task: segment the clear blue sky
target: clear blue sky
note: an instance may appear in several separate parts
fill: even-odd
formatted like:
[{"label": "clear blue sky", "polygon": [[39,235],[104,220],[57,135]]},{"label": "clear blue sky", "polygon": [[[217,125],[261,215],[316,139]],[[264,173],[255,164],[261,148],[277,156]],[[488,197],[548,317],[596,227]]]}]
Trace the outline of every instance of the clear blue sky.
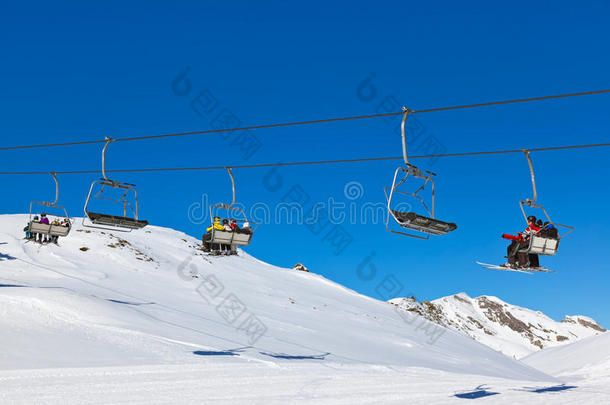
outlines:
[{"label": "clear blue sky", "polygon": [[[218,111],[230,111],[245,125],[375,113],[387,96],[413,109],[609,88],[608,21],[610,7],[606,1],[588,2],[586,8],[574,2],[511,2],[500,5],[483,2],[325,2],[321,3],[175,2],[163,7],[151,2],[106,2],[87,7],[81,3],[4,4],[0,17],[2,146],[136,136],[212,128]],[[315,235],[306,225],[272,224],[261,226],[248,252],[261,259],[285,267],[301,261],[314,271],[365,294],[382,299],[378,285],[391,274],[405,287],[400,295],[412,294],[423,300],[464,291],[470,295],[493,294],[513,303],[540,310],[559,320],[566,314],[588,314],[610,327],[610,311],[606,300],[610,278],[608,256],[608,149],[533,153],[541,198],[554,220],[576,226],[576,231],[562,242],[560,255],[542,260],[558,274],[530,276],[481,270],[474,261],[502,262],[506,244],[499,235],[524,228],[517,201],[532,193],[525,158],[518,154],[414,162],[437,172],[437,217],[459,224],[457,232],[424,242],[387,234],[381,224],[343,223],[352,241],[338,256],[324,237],[330,227]],[[393,129],[398,122],[375,119],[331,124],[252,131],[261,146],[248,158],[232,138],[210,135],[112,144],[108,161],[112,168],[230,165],[281,161],[316,160],[400,155],[400,141]],[[610,96],[602,95],[554,101],[418,115],[425,137],[434,136],[447,152],[608,142]],[[389,184],[398,161],[362,164],[282,168],[275,174],[266,169],[236,170],[238,197],[245,204],[276,204],[296,184],[309,196],[307,206],[333,198],[340,203],[384,202],[383,187]],[[204,226],[188,220],[188,208],[207,194],[213,201],[230,198],[228,176],[221,171],[114,175],[139,186],[141,216],[156,225],[172,227],[199,237]],[[99,169],[101,144],[43,150],[0,151],[0,171]],[[25,212],[30,200],[46,199],[53,191],[49,176],[2,176],[1,213]],[[61,200],[74,216],[80,216],[88,186],[97,175],[62,175]],[[189,104],[204,90],[218,101],[213,113],[198,115]],[[347,200],[343,187],[354,180],[362,185],[362,198]],[[171,82],[188,67],[189,87],[180,88],[185,95],[176,94]],[[264,185],[277,173],[283,182],[275,191]],[[375,251],[369,266],[358,275],[358,266]],[[360,86],[369,77],[376,91]]]}]

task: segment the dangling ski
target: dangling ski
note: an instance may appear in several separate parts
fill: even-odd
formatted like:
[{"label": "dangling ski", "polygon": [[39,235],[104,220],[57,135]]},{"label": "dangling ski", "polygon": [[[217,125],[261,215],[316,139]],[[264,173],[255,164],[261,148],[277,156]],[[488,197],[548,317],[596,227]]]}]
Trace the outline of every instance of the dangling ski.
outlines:
[{"label": "dangling ski", "polygon": [[505,266],[491,264],[479,262],[475,262],[483,267],[483,268],[496,270],[507,271],[519,272],[527,274],[533,274],[537,272],[544,273],[554,273],[556,272],[543,267],[527,268],[519,268],[521,267],[513,268]]}]

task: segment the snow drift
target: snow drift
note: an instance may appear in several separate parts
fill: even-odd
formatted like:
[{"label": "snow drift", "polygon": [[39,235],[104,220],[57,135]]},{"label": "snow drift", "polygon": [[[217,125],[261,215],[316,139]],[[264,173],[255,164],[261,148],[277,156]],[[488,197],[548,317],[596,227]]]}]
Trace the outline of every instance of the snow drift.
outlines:
[{"label": "snow drift", "polygon": [[560,377],[566,376],[584,378],[584,377],[595,378],[604,377],[610,381],[610,332],[605,333],[597,336],[590,337],[568,345],[546,349],[523,358],[523,362],[553,375]]}]

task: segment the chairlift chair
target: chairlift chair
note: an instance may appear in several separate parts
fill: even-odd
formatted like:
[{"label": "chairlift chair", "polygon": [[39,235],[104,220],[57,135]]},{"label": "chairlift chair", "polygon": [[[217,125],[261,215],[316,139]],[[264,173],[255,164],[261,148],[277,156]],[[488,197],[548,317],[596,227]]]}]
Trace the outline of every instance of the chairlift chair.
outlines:
[{"label": "chairlift chair", "polygon": [[[228,167],[227,170],[231,180],[232,186],[232,202],[229,204],[224,203],[210,204],[209,208],[210,214],[210,219],[212,226],[208,243],[212,246],[221,244],[234,246],[248,246],[252,239],[254,232],[259,224],[248,220],[245,211],[240,207],[235,205],[236,201],[236,192],[235,179],[232,172],[232,168]],[[223,217],[219,213],[223,211],[230,213],[227,217],[235,219],[236,223],[242,224],[249,222],[251,232],[247,233],[243,232],[237,232],[214,229],[214,217]]]},{"label": "chairlift chair", "polygon": [[[103,178],[92,182],[84,207],[85,218],[83,220],[83,226],[93,228],[125,232],[130,232],[135,229],[140,229],[148,225],[148,221],[138,219],[138,207],[137,190],[135,184],[124,183],[109,179],[106,174],[105,165],[105,156],[108,146],[114,139],[106,137],[106,143],[102,151],[102,170]],[[123,216],[113,215],[97,212],[93,212],[88,208],[91,198],[119,203],[123,206]],[[122,195],[118,198],[112,198],[107,196],[108,192],[105,193],[106,188],[111,189],[119,190]],[[94,189],[97,185],[100,189],[94,193]],[[133,193],[133,201],[128,197]],[[90,223],[85,222],[86,217]]]},{"label": "chairlift chair", "polygon": [[[391,187],[385,187],[384,189],[387,201],[387,207],[386,230],[393,233],[421,239],[428,239],[431,235],[444,235],[456,229],[457,225],[453,223],[442,221],[435,218],[435,186],[433,178],[436,174],[429,171],[424,171],[409,163],[407,149],[407,144],[405,123],[411,111],[403,106],[403,115],[401,125],[402,148],[405,167],[401,166],[396,169]],[[421,215],[414,212],[406,212],[395,209],[393,203],[397,196],[405,196],[416,199],[424,208],[427,215]],[[408,192],[399,190],[407,181],[410,175],[413,178],[423,180],[423,184],[413,192]],[[424,198],[417,194],[424,190],[429,183],[431,186],[431,207],[430,209],[424,200]],[[401,227],[415,232],[406,232],[395,230],[390,227],[390,217]]]},{"label": "chairlift chair", "polygon": [[[40,202],[31,201],[30,204],[28,228],[29,233],[53,236],[64,237],[69,235],[71,228],[72,222],[64,206],[57,205],[59,193],[59,185],[56,173],[49,173],[52,177],[55,183],[55,200],[51,202],[44,201]],[[34,213],[33,210],[34,205],[62,210],[64,214],[64,218],[68,219],[69,226],[53,225],[52,223],[44,224],[38,222],[34,222],[32,218]]]},{"label": "chairlift chair", "polygon": [[566,230],[563,234],[559,234],[557,238],[546,237],[541,235],[531,235],[529,239],[529,244],[525,247],[519,250],[521,252],[531,254],[546,255],[551,256],[557,253],[560,240],[574,230],[574,227],[553,222],[550,218],[545,208],[541,205],[537,203],[537,189],[534,170],[529,150],[523,150],[527,160],[530,172],[533,192],[533,197],[522,200],[519,201],[520,208],[527,225],[527,215],[525,210],[525,206],[532,208],[536,208],[541,210],[546,218],[548,223]]}]

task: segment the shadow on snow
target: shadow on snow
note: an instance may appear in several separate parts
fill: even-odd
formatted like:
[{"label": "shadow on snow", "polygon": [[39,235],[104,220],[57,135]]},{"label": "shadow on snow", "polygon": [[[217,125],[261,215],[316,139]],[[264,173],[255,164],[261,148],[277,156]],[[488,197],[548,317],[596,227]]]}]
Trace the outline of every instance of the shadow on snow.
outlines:
[{"label": "shadow on snow", "polygon": [[484,385],[481,385],[477,387],[472,391],[465,392],[459,393],[454,394],[455,397],[465,399],[476,399],[499,394],[499,392],[495,392],[489,391],[486,389]]},{"label": "shadow on snow", "polygon": [[7,260],[16,260],[16,258],[12,256],[0,253],[0,261]]},{"label": "shadow on snow", "polygon": [[146,305],[150,305],[155,303],[153,302],[141,302],[143,303],[138,302],[134,302],[124,301],[112,299],[106,299],[106,301],[107,301],[120,304],[137,306]]},{"label": "shadow on snow", "polygon": [[244,350],[248,348],[249,347],[245,347],[241,348],[231,349],[226,350],[214,351],[204,351],[200,350],[196,351],[193,351],[193,354],[201,356],[239,356],[239,353],[244,351]]},{"label": "shadow on snow", "polygon": [[562,384],[560,385],[553,386],[547,387],[543,387],[539,388],[529,387],[524,388],[523,391],[525,391],[535,393],[539,393],[556,392],[565,391],[573,389],[578,388],[577,386],[573,386]]},{"label": "shadow on snow", "polygon": [[322,354],[318,355],[292,355],[281,353],[272,353],[260,352],[260,354],[271,357],[280,359],[293,360],[325,360],[325,357],[331,353],[327,353]]}]

